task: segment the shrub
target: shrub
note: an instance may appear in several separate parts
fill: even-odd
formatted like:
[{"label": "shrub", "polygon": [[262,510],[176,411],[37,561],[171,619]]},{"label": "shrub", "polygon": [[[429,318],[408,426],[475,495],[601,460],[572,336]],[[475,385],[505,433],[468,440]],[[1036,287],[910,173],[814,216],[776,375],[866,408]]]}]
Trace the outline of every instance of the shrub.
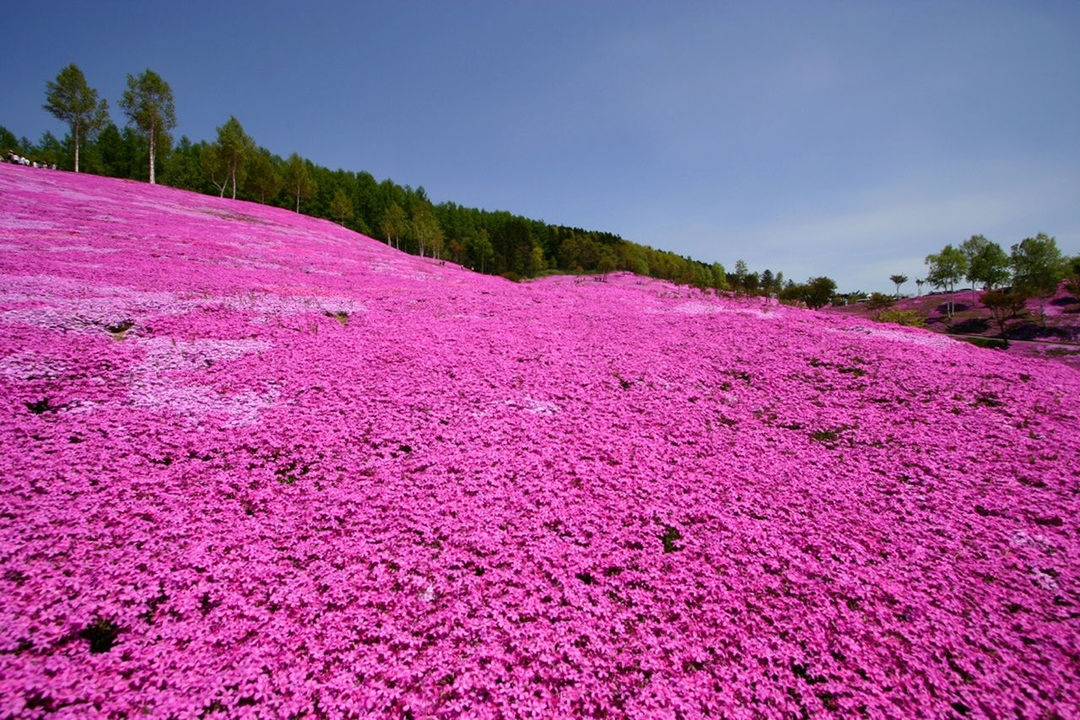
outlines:
[{"label": "shrub", "polygon": [[881,310],[875,318],[880,322],[885,322],[914,327],[925,327],[926,323],[926,319],[914,311],[891,309]]},{"label": "shrub", "polygon": [[877,292],[873,292],[870,296],[867,302],[867,307],[872,310],[880,310],[891,307],[895,301],[893,297]]},{"label": "shrub", "polygon": [[995,338],[976,336],[960,336],[955,338],[982,348],[991,349],[1004,349],[1008,347],[1007,342],[1001,338]]}]

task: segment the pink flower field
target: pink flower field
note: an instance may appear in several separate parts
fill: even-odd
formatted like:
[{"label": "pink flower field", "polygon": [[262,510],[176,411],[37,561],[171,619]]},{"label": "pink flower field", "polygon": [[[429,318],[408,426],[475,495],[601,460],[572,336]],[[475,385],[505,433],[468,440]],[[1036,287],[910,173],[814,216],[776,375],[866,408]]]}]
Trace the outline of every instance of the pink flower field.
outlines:
[{"label": "pink flower field", "polygon": [[935,334],[847,317],[724,298],[627,274],[594,278],[553,277],[520,285],[404,254],[330,223],[277,209],[125,181],[0,164],[0,718],[909,718],[1080,718],[1080,374],[1069,366],[982,350]]}]

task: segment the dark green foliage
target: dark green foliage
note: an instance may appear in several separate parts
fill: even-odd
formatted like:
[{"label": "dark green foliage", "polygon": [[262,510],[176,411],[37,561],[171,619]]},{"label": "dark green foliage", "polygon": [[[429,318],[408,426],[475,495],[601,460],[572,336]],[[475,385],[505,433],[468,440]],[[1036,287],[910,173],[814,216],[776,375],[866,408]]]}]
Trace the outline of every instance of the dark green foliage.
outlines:
[{"label": "dark green foliage", "polygon": [[1006,347],[1008,346],[1007,331],[1007,323],[1011,320],[1018,318],[1026,309],[1026,296],[1020,292],[1007,292],[998,290],[985,293],[982,298],[983,305],[989,310],[1000,331],[1000,335]]},{"label": "dark green foliage", "polygon": [[18,146],[18,141],[15,135],[5,127],[0,126],[0,152],[6,157],[7,152],[14,152]]},{"label": "dark green foliage", "polygon": [[27,409],[34,414],[42,414],[46,412],[55,412],[58,408],[50,404],[50,399],[47,397],[37,401],[24,403]]},{"label": "dark green foliage", "polygon": [[993,338],[977,336],[958,336],[956,339],[966,342],[985,349],[1003,349],[1008,346],[1006,340],[999,338]]},{"label": "dark green foliage", "polygon": [[149,182],[153,185],[156,181],[156,160],[159,153],[163,156],[167,153],[171,140],[169,132],[176,124],[176,119],[172,89],[162,78],[150,69],[146,69],[139,77],[127,75],[127,87],[120,101],[120,107],[128,118],[128,126],[138,131],[147,141],[149,164]]},{"label": "dark green foliage", "polygon": [[1055,238],[1040,233],[1034,238],[1026,238],[1021,243],[1012,246],[1010,260],[1014,275],[1013,281],[1015,289],[1030,296],[1039,298],[1042,320],[1045,325],[1045,300],[1056,292],[1066,272],[1066,262],[1057,246]]},{"label": "dark green foliage", "polygon": [[997,243],[991,242],[981,235],[975,235],[961,245],[961,250],[967,258],[968,267],[966,277],[970,282],[982,284],[988,291],[1008,281],[1010,275],[1009,268],[1009,258]]},{"label": "dark green foliage", "polygon": [[80,142],[90,138],[108,122],[108,110],[106,101],[98,98],[97,91],[89,87],[81,70],[75,64],[70,64],[61,70],[55,81],[49,81],[46,85],[47,90],[45,108],[58,119],[69,124],[73,141],[73,170],[78,173],[80,168],[79,158]]},{"label": "dark green foliage", "polygon": [[682,546],[677,544],[682,537],[681,533],[676,527],[665,525],[663,534],[661,536],[661,540],[663,544],[663,549],[664,553],[671,553],[683,550]]},{"label": "dark green foliage", "polygon": [[82,638],[89,641],[91,653],[99,654],[107,652],[112,649],[120,632],[119,628],[110,619],[97,619],[78,634]]},{"label": "dark green foliage", "polygon": [[867,307],[872,310],[881,310],[892,306],[895,302],[895,298],[889,296],[878,292],[872,292],[867,302]]},{"label": "dark green foliage", "polygon": [[836,292],[836,283],[830,278],[823,276],[812,278],[803,284],[788,283],[779,294],[780,301],[789,304],[802,304],[811,309],[817,309],[823,307],[832,301]]},{"label": "dark green foliage", "polygon": [[876,316],[876,320],[880,322],[885,322],[914,327],[925,327],[926,323],[925,318],[913,311],[909,311],[894,309],[885,309]]},{"label": "dark green foliage", "polygon": [[960,250],[948,244],[938,253],[928,255],[925,259],[925,264],[930,268],[926,279],[936,288],[947,290],[950,294],[947,304],[947,316],[951,319],[953,315],[953,304],[951,293],[955,291],[955,284],[965,277],[969,267],[967,256]]}]

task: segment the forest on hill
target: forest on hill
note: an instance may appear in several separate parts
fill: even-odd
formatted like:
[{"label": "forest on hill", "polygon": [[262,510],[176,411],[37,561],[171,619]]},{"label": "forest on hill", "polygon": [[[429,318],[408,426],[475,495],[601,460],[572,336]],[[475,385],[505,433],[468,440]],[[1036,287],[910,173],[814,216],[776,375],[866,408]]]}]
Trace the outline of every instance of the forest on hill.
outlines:
[{"label": "forest on hill", "polygon": [[[258,144],[233,116],[218,128],[215,140],[173,139],[170,130],[176,125],[174,100],[168,83],[151,70],[128,78],[128,88],[119,104],[128,121],[122,128],[110,118],[108,105],[87,83],[78,66],[70,65],[46,85],[46,109],[71,128],[62,139],[47,131],[35,143],[0,126],[0,151],[6,159],[14,155],[41,165],[113,177],[156,182],[183,189],[284,207],[333,221],[410,253],[443,258],[485,273],[517,279],[553,273],[605,273],[621,270],[714,290],[728,289],[730,277],[721,263],[709,264],[626,240],[613,233],[553,224],[508,212],[466,207],[453,202],[434,203],[422,186],[401,185],[389,179],[379,181],[369,172],[324,168],[294,153],[285,158]],[[779,290],[784,276],[767,271],[760,276],[769,288]]]},{"label": "forest on hill", "polygon": [[[232,115],[218,128],[214,140],[173,139],[171,131],[176,125],[175,103],[170,85],[151,69],[127,78],[127,88],[117,104],[128,121],[121,127],[111,120],[108,103],[88,84],[81,70],[72,63],[46,84],[44,108],[70,128],[62,139],[46,131],[36,143],[0,125],[0,157],[30,164],[169,185],[181,189],[262,203],[333,221],[408,253],[445,259],[481,272],[518,280],[552,274],[605,274],[621,270],[711,291],[777,298],[780,302],[816,308],[869,302],[881,306],[886,296],[855,291],[838,293],[835,280],[823,275],[798,283],[773,270],[752,271],[739,259],[730,272],[719,262],[708,263],[634,242],[613,233],[554,224],[505,211],[495,211],[463,206],[451,201],[435,203],[422,186],[400,185],[389,179],[378,180],[369,172],[327,168],[293,153],[285,158],[258,144]],[[1080,287],[1080,258],[1062,255],[1054,238],[1041,233],[1012,246],[1011,255],[979,234],[955,249],[951,244],[926,258],[927,276],[914,282],[952,292],[963,279],[998,293],[987,296],[995,317],[1015,317],[1015,308],[1031,297],[1046,298],[1056,292],[1062,279]],[[888,321],[918,324],[926,319],[897,314],[881,316]],[[909,278],[899,274],[890,276],[898,290]]]}]

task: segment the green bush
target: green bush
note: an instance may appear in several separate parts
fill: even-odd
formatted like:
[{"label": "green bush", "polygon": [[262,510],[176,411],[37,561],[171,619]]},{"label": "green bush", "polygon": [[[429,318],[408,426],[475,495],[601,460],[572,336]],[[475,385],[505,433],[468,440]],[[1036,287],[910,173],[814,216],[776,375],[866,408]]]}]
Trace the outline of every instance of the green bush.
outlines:
[{"label": "green bush", "polygon": [[914,311],[893,309],[886,309],[879,312],[876,318],[879,322],[885,322],[914,327],[925,327],[926,323],[926,319]]},{"label": "green bush", "polygon": [[891,307],[896,302],[894,298],[875,291],[870,296],[867,302],[867,306],[872,310],[879,310]]},{"label": "green bush", "polygon": [[958,336],[955,338],[982,348],[991,349],[1004,349],[1008,347],[1007,343],[1004,339],[978,336]]}]

